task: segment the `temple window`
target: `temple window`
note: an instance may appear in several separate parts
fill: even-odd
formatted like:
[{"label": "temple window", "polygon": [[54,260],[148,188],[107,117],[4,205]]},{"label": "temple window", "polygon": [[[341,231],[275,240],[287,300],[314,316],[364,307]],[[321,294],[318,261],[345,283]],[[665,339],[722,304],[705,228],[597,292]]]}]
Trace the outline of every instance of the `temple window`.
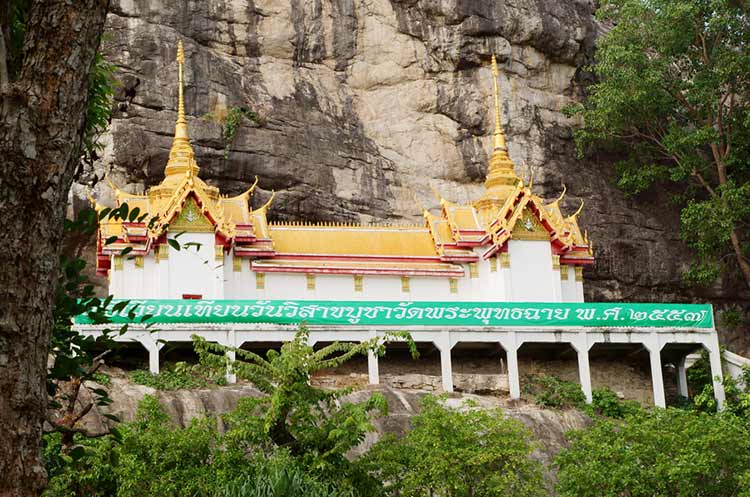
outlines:
[{"label": "temple window", "polygon": [[363,290],[363,276],[361,275],[354,275],[354,291],[357,292],[362,292]]},{"label": "temple window", "polygon": [[313,274],[307,274],[306,277],[307,285],[307,289],[309,290],[313,290],[316,288],[315,275]]},{"label": "temple window", "polygon": [[235,255],[233,258],[233,271],[236,272],[240,272],[241,270],[242,259],[239,257]]},{"label": "temple window", "polygon": [[489,259],[490,265],[490,271],[492,272],[496,272],[497,270],[497,259],[496,257],[492,257]]},{"label": "temple window", "polygon": [[458,292],[458,283],[456,278],[450,278],[449,281],[450,289],[450,293],[453,294],[457,294]]},{"label": "temple window", "polygon": [[470,274],[470,278],[478,278],[479,274],[478,271],[478,267],[477,263],[469,263]]},{"label": "temple window", "polygon": [[256,283],[256,289],[261,290],[265,288],[265,274],[263,273],[255,273]]},{"label": "temple window", "polygon": [[402,292],[410,292],[410,280],[408,276],[402,276],[401,279],[401,286]]},{"label": "temple window", "polygon": [[113,258],[113,266],[114,270],[122,270],[123,268],[123,257],[120,255],[114,255]]}]

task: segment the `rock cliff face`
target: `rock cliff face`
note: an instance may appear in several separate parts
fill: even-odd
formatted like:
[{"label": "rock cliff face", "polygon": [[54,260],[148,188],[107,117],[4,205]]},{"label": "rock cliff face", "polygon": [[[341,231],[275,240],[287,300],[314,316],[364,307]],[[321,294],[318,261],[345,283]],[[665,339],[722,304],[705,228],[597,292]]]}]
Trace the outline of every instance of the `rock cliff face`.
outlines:
[{"label": "rock cliff face", "polygon": [[[188,119],[203,178],[230,194],[242,191],[259,175],[260,187],[253,203],[261,205],[273,189],[278,193],[269,217],[276,220],[377,221],[419,220],[421,206],[437,207],[433,188],[452,201],[466,201],[479,196],[485,174],[492,128],[490,54],[497,54],[501,67],[500,85],[504,100],[503,119],[511,154],[522,176],[534,175],[535,189],[550,199],[559,194],[563,182],[569,189],[564,205],[568,213],[586,201],[581,221],[595,244],[597,265],[586,272],[588,300],[683,300],[697,297],[681,287],[680,269],[688,259],[678,235],[679,216],[651,198],[626,199],[612,184],[612,167],[606,160],[582,161],[575,157],[570,121],[560,110],[579,97],[599,28],[593,18],[593,3],[586,0],[112,0],[105,51],[119,67],[117,103],[104,155],[94,168],[84,171],[74,192],[74,206],[83,201],[85,184],[101,199],[112,199],[104,174],[128,191],[140,191],[160,180],[167,157],[176,115],[176,41],[184,40],[186,53],[186,92]],[[226,156],[221,119],[233,107],[247,107],[259,118],[244,119]],[[700,297],[731,298],[719,287]]]}]

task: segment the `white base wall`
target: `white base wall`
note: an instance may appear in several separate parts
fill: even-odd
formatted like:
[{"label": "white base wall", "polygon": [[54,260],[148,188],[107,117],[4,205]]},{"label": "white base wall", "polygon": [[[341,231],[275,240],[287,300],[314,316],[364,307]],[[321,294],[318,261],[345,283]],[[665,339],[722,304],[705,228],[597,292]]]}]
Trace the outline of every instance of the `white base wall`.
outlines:
[{"label": "white base wall", "polygon": [[[265,273],[262,289],[258,286],[257,275],[251,268],[251,261],[243,258],[238,267],[233,264],[234,255],[230,253],[217,260],[214,251],[214,235],[210,233],[184,233],[179,239],[181,250],[169,247],[168,258],[157,263],[153,253],[145,256],[143,268],[136,267],[134,260],[123,259],[123,270],[110,270],[110,292],[117,298],[181,299],[184,294],[200,295],[205,299],[334,300],[437,301],[468,301],[583,302],[583,283],[575,281],[575,269],[564,264],[559,270],[553,268],[551,248],[549,242],[511,240],[505,261],[510,260],[510,267],[504,267],[499,256],[493,261],[480,259],[473,274],[470,264],[463,264],[464,276],[455,278],[455,293],[451,289],[451,278],[418,276],[409,277],[408,290],[404,292],[401,275],[384,276],[362,275],[362,291],[355,291],[354,275],[348,274],[314,274],[314,288],[308,288],[307,274],[273,272]],[[567,271],[568,279],[562,281],[560,274]]]}]

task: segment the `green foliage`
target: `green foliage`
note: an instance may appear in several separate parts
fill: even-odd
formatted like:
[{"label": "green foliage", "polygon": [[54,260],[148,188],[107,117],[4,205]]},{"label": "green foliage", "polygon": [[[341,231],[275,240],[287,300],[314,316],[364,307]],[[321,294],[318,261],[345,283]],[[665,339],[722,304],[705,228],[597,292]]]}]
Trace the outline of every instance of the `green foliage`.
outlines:
[{"label": "green foliage", "polygon": [[[336,482],[339,489],[350,489],[364,495],[370,482],[346,457],[347,452],[361,443],[367,433],[373,431],[372,416],[386,413],[387,403],[382,395],[374,394],[362,403],[347,402],[342,398],[353,389],[328,390],[311,386],[310,377],[318,370],[335,368],[355,356],[373,351],[383,355],[385,341],[391,339],[407,340],[414,355],[417,349],[408,334],[397,333],[359,343],[334,343],[317,351],[309,344],[309,332],[303,324],[292,341],[283,344],[280,352],[269,350],[266,358],[245,350],[228,348],[194,336],[194,345],[202,363],[222,371],[228,366],[240,377],[252,382],[264,395],[257,398],[244,398],[239,401],[237,409],[224,419],[233,428],[227,438],[247,451],[267,451],[286,450],[321,481]],[[226,353],[231,350],[236,354],[237,361],[229,360]]]},{"label": "green foliage", "polygon": [[6,38],[7,61],[8,74],[11,81],[16,79],[19,74],[23,60],[23,44],[26,31],[26,27],[31,11],[31,0],[9,0],[7,6],[9,17],[7,39]]},{"label": "green foliage", "polygon": [[[73,317],[85,313],[94,324],[108,324],[106,309],[121,310],[129,303],[124,301],[112,305],[112,296],[102,299],[96,297],[93,284],[86,275],[86,262],[80,256],[80,247],[84,246],[97,230],[99,220],[110,219],[126,219],[136,211],[129,211],[126,203],[115,209],[105,209],[98,213],[92,210],[83,210],[75,220],[65,220],[64,233],[67,244],[61,252],[57,291],[53,311],[53,325],[50,348],[51,365],[47,375],[47,391],[50,397],[48,422],[52,429],[62,432],[62,446],[66,451],[72,448],[75,433],[86,433],[77,423],[91,406],[81,403],[78,398],[81,387],[85,382],[102,380],[99,385],[106,387],[108,383],[98,372],[107,350],[112,350],[116,345],[113,338],[127,331],[127,324],[113,329],[106,328],[99,337],[84,336],[72,329]],[[91,389],[95,405],[103,406],[111,402],[105,388]],[[130,320],[136,320],[135,307],[129,311]],[[138,217],[141,223],[146,215]],[[141,322],[148,318],[143,316]]]},{"label": "green foliage", "polygon": [[571,446],[560,453],[556,460],[559,469],[557,490],[561,497],[652,497],[733,496],[749,490],[745,483],[750,472],[750,439],[746,423],[732,415],[715,415],[669,408],[650,411],[643,410],[621,422],[599,417],[590,428],[570,433]]},{"label": "green foliage", "polygon": [[349,497],[353,493],[339,491],[333,485],[321,483],[313,478],[292,458],[283,452],[281,452],[256,465],[254,475],[241,477],[221,488],[214,497]]},{"label": "green foliage", "polygon": [[[670,183],[680,190],[682,238],[695,252],[695,263],[685,276],[687,281],[698,284],[712,284],[721,272],[735,267],[727,264],[733,259],[742,265],[744,279],[750,286],[750,268],[746,265],[748,250],[745,228],[750,218],[750,89],[750,23],[746,3],[732,0],[604,0],[597,12],[599,19],[612,25],[612,29],[599,41],[596,64],[589,68],[597,77],[597,82],[587,88],[587,101],[566,109],[568,115],[582,115],[584,126],[575,133],[579,154],[596,147],[626,157],[617,164],[619,186],[629,194],[635,194]],[[739,238],[735,247],[730,236]]]},{"label": "green foliage", "polygon": [[61,433],[51,433],[43,436],[43,455],[49,479],[48,487],[43,495],[47,497],[108,497],[116,495],[117,485],[116,471],[119,463],[116,451],[117,443],[115,437],[108,436],[101,438],[86,438],[80,435],[76,435],[77,453],[68,454],[64,447]]},{"label": "green foliage", "polygon": [[183,362],[178,362],[174,364],[169,364],[162,368],[158,374],[154,374],[147,370],[135,370],[130,372],[130,378],[134,383],[147,386],[159,390],[166,391],[184,389],[196,389],[207,388],[213,385],[225,384],[223,375],[200,364],[190,364]]},{"label": "green foliage", "polygon": [[585,396],[579,384],[572,382],[563,380],[555,376],[543,374],[536,375],[525,375],[523,385],[524,393],[530,395],[536,404],[543,407],[556,408],[582,408],[585,404]]},{"label": "green foliage", "polygon": [[111,384],[111,377],[106,374],[100,372],[96,372],[91,376],[91,380],[103,386],[110,386]]},{"label": "green foliage", "polygon": [[411,419],[412,429],[401,440],[389,435],[377,443],[365,457],[363,464],[377,480],[386,482],[386,495],[409,497],[448,496],[473,496],[477,497],[504,496],[520,497],[545,495],[540,463],[530,457],[533,447],[530,431],[521,423],[506,417],[500,410],[486,410],[469,403],[457,410],[444,406],[445,399],[428,396],[422,400],[422,411]]},{"label": "green foliage", "polygon": [[256,126],[261,124],[261,117],[254,111],[246,107],[231,107],[227,109],[215,112],[207,113],[203,118],[222,124],[222,139],[225,145],[224,156],[226,160],[230,153],[236,134],[245,118],[251,121]]},{"label": "green foliage", "polygon": [[[78,461],[65,461],[61,464],[47,465],[50,472],[50,484],[45,496],[50,497],[75,496],[106,496],[129,497],[156,496],[193,497],[214,496],[218,489],[229,482],[246,474],[251,469],[244,455],[221,448],[222,438],[217,429],[216,421],[211,418],[194,419],[184,428],[174,427],[163,408],[154,397],[147,396],[140,402],[136,420],[121,427],[122,441],[118,444],[112,436],[99,439],[78,439],[85,452]],[[46,440],[49,454],[53,457],[60,452],[55,446],[55,438],[48,436]]]},{"label": "green foliage", "polygon": [[101,53],[97,52],[89,74],[88,103],[86,114],[85,127],[83,135],[83,144],[84,160],[91,162],[97,158],[97,152],[103,150],[103,145],[99,143],[99,139],[108,127],[112,109],[115,83],[114,74],[117,66],[108,62]]},{"label": "green foliage", "polygon": [[585,411],[589,413],[610,418],[621,419],[627,416],[636,414],[643,409],[637,401],[623,401],[618,398],[615,392],[607,388],[598,388],[592,390],[592,402],[590,406],[586,406]]}]

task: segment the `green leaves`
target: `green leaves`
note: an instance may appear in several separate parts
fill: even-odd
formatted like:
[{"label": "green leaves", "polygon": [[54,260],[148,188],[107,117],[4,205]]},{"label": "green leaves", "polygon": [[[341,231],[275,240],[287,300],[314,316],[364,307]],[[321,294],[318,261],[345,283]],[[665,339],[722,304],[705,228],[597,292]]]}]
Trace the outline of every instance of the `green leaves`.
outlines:
[{"label": "green leaves", "polygon": [[[574,133],[579,154],[598,148],[620,158],[616,165],[618,186],[632,196],[672,182],[681,193],[683,238],[696,250],[696,264],[687,276],[689,280],[705,284],[713,282],[720,271],[736,271],[736,265],[728,265],[726,255],[731,254],[736,262],[741,262],[748,253],[729,243],[728,233],[743,233],[750,218],[747,209],[731,200],[727,188],[743,188],[750,179],[750,42],[750,21],[744,3],[725,0],[605,0],[596,14],[613,28],[599,42],[596,64],[590,68],[599,80],[587,88],[588,97],[584,103],[566,108],[566,114],[581,116],[585,125]],[[750,270],[742,270],[746,283],[750,286]]]},{"label": "green leaves", "polygon": [[363,466],[378,480],[386,483],[386,496],[418,497],[431,495],[492,497],[525,497],[546,495],[541,472],[541,464],[530,457],[534,448],[529,430],[520,422],[506,417],[501,410],[479,409],[470,402],[451,408],[445,406],[445,398],[428,396],[423,399],[421,413],[411,418],[412,429],[401,440],[387,435],[364,456]]},{"label": "green leaves", "polygon": [[83,139],[83,144],[85,159],[89,162],[93,162],[97,156],[97,152],[104,148],[99,142],[100,137],[106,130],[109,123],[113,101],[115,81],[114,76],[116,66],[110,63],[98,52],[95,57],[89,76],[88,101]]},{"label": "green leaves", "polygon": [[590,429],[570,433],[571,446],[560,453],[556,461],[559,467],[557,491],[561,497],[619,497],[625,495],[636,497],[662,496],[667,497],[729,496],[736,495],[743,486],[739,476],[750,471],[750,432],[740,418],[730,415],[715,416],[670,408],[666,410],[641,411],[619,423],[599,418]]}]

